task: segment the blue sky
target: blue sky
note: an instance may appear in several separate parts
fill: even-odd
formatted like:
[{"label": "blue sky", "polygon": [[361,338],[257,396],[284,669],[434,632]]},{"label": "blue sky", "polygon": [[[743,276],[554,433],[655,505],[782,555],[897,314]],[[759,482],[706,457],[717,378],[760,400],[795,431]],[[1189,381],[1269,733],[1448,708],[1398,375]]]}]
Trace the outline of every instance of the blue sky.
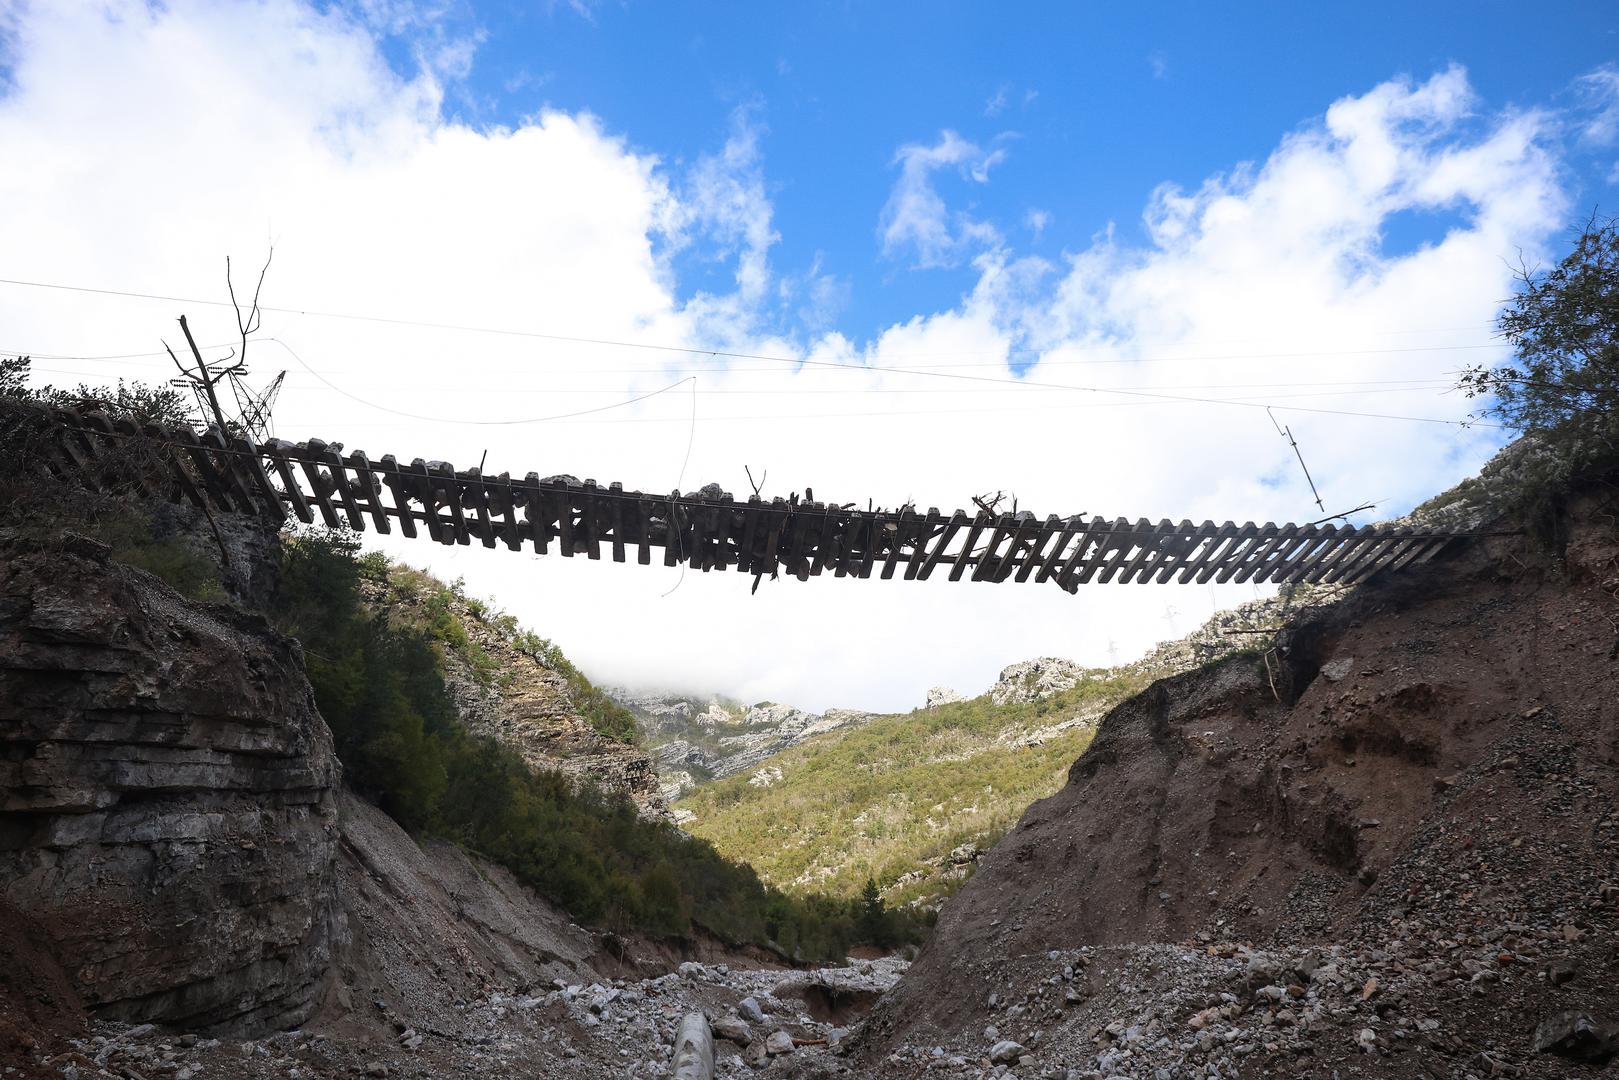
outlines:
[{"label": "blue sky", "polygon": [[[513,124],[543,108],[593,112],[614,133],[676,165],[723,144],[741,109],[757,128],[779,241],[771,257],[783,273],[817,267],[838,279],[836,326],[859,338],[912,314],[950,308],[976,278],[965,254],[948,265],[917,268],[908,253],[883,252],[877,221],[897,175],[896,155],[903,145],[935,143],[946,129],[1005,156],[983,184],[946,169],[935,182],[952,209],[991,223],[1018,252],[1056,258],[1112,224],[1126,241],[1140,242],[1143,198],[1162,182],[1195,188],[1205,177],[1266,156],[1281,134],[1319,115],[1328,103],[1402,74],[1421,80],[1455,63],[1465,66],[1475,91],[1491,110],[1572,105],[1571,79],[1619,58],[1619,6],[1609,3],[1467,3],[1020,5],[950,3],[652,4],[503,0],[442,8],[428,31],[419,23],[392,38],[389,55],[402,71],[413,71],[429,42],[476,42],[465,78],[451,82],[446,108],[471,124]],[[1612,202],[1612,153],[1570,156],[1569,184],[1580,204]],[[1443,211],[1395,217],[1384,230],[1390,252],[1435,239],[1454,221]],[[729,270],[697,250],[679,262],[682,291],[717,287]]]},{"label": "blue sky", "polygon": [[[1458,368],[1507,358],[1491,327],[1517,258],[1555,259],[1574,220],[1619,202],[1619,9],[1610,4],[1060,6],[874,4],[718,5],[432,0],[0,0],[0,237],[0,352],[31,352],[40,378],[64,383],[171,377],[160,346],[182,312],[219,357],[234,331],[217,307],[153,297],[224,298],[223,259],[251,266],[275,245],[255,371],[288,371],[275,415],[278,435],[513,472],[566,473],[658,492],[715,482],[735,493],[766,472],[765,494],[952,509],[999,490],[1038,514],[1306,522],[1322,515],[1275,418],[1295,433],[1326,505],[1358,524],[1398,514],[1475,471],[1512,433],[1469,420],[1479,406],[1454,391]],[[937,684],[977,693],[1007,664],[1037,656],[1129,657],[1254,594],[1249,586],[1056,589],[820,579],[750,589],[747,578],[371,540],[393,556],[457,578],[552,639],[597,679],[821,706],[909,708]],[[310,310],[439,324],[320,318]],[[727,361],[716,347],[774,358]]]}]

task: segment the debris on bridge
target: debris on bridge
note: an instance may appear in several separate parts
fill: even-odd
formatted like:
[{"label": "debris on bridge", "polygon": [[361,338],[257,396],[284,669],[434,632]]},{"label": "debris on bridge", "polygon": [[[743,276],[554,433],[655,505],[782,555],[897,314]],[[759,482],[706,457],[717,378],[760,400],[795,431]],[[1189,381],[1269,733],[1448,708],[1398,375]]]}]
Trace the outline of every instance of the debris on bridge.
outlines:
[{"label": "debris on bridge", "polygon": [[1425,529],[1319,524],[1192,523],[1007,512],[980,503],[976,511],[856,509],[846,504],[754,495],[740,502],[714,484],[691,493],[652,494],[565,476],[490,474],[418,458],[405,465],[389,454],[377,459],[316,439],[295,443],[272,439],[261,445],[211,427],[201,434],[184,425],[144,425],[97,411],[8,405],[4,422],[28,427],[40,437],[46,469],[59,481],[96,487],[104,482],[103,461],[134,439],[144,443],[157,466],[137,481],[144,495],[225,512],[391,533],[439,542],[620,562],[680,564],[702,571],[732,569],[756,576],[807,578],[829,572],[837,577],[927,579],[942,568],[950,580],[1050,582],[1071,593],[1086,583],[1257,582],[1352,583],[1431,558],[1459,533]]}]

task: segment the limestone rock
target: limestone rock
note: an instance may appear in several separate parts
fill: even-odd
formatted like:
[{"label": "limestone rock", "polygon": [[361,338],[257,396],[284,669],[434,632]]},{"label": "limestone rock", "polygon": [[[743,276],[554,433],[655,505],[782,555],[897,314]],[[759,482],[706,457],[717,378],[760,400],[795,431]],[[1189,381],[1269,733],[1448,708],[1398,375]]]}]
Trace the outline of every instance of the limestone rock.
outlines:
[{"label": "limestone rock", "polygon": [[963,695],[948,687],[937,686],[929,689],[926,697],[925,708],[932,709],[943,705],[963,701]]},{"label": "limestone rock", "polygon": [[746,1047],[752,1038],[752,1031],[748,1024],[738,1016],[725,1016],[715,1021],[712,1026],[714,1034],[719,1037]]},{"label": "limestone rock", "polygon": [[[747,706],[718,697],[698,698],[675,694],[643,693],[616,688],[608,693],[634,715],[644,742],[653,757],[665,796],[675,800],[703,782],[758,769],[764,759],[815,736],[869,720],[873,714],[848,709],[831,709],[819,714],[770,701]],[[778,777],[757,780],[764,784]]]},{"label": "limestone rock", "polygon": [[1027,1048],[1014,1040],[1001,1040],[993,1045],[990,1050],[989,1055],[991,1062],[997,1064],[1014,1064],[1027,1052]]},{"label": "limestone rock", "polygon": [[159,1021],[185,1030],[230,1031],[294,1025],[309,1017],[330,952],[337,839],[335,802],[339,771],[328,730],[316,711],[297,647],[255,616],[185,601],[156,579],[85,551],[51,550],[7,535],[0,538],[0,743],[0,888],[7,899],[36,916],[87,1004],[106,1019]]},{"label": "limestone rock", "polygon": [[1088,669],[1074,661],[1051,657],[1044,657],[1012,664],[1002,670],[996,683],[990,689],[988,695],[995,704],[1004,704],[1036,701],[1070,689],[1086,677]]}]

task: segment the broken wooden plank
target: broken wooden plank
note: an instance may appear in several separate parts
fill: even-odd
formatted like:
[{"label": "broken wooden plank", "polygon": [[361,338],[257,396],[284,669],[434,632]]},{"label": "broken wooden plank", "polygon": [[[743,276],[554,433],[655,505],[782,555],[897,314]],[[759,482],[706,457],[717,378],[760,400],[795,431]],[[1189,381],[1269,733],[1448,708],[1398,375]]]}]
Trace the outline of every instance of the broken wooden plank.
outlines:
[{"label": "broken wooden plank", "polygon": [[1178,571],[1184,572],[1188,559],[1217,531],[1212,521],[1205,520],[1201,525],[1194,526],[1189,520],[1183,519],[1176,528],[1176,539],[1165,548],[1161,557],[1151,569],[1142,573],[1137,580],[1145,585],[1150,579],[1160,584],[1166,583]]},{"label": "broken wooden plank", "polygon": [[1197,584],[1205,584],[1224,571],[1228,564],[1234,563],[1248,547],[1259,528],[1254,522],[1249,521],[1234,530],[1230,529],[1231,523],[1227,522],[1221,531],[1227,534],[1202,562],[1196,577]]},{"label": "broken wooden plank", "polygon": [[980,510],[974,517],[968,529],[962,548],[956,557],[948,578],[952,582],[960,580],[974,558],[973,552],[977,538],[991,519],[990,515]]},{"label": "broken wooden plank", "polygon": [[348,455],[347,463],[355,474],[354,484],[364,496],[364,507],[368,509],[375,529],[379,534],[388,535],[392,532],[387,508],[382,498],[382,483],[375,468],[363,450],[355,450]]},{"label": "broken wooden plank", "polygon": [[[1035,577],[1036,583],[1043,583],[1064,569],[1066,548],[1075,534],[1083,531],[1085,527],[1085,519],[1083,515],[1072,515],[1064,520],[1062,530]],[[1083,549],[1083,539],[1079,546]]]},{"label": "broken wooden plank", "polygon": [[1135,539],[1141,546],[1133,557],[1123,565],[1119,580],[1121,584],[1129,584],[1135,575],[1140,570],[1143,584],[1151,578],[1151,561],[1159,557],[1163,545],[1173,539],[1171,531],[1174,527],[1167,519],[1163,519],[1149,532],[1139,532]]},{"label": "broken wooden plank", "polygon": [[1064,521],[1056,515],[1048,515],[1018,566],[1015,579],[1019,583],[1025,582],[1038,569],[1042,567],[1048,545],[1056,538],[1062,534],[1065,527]]},{"label": "broken wooden plank", "polygon": [[933,542],[931,548],[925,556],[920,570],[916,575],[919,580],[927,580],[935,568],[945,556],[950,543],[954,536],[966,525],[968,520],[964,511],[957,510]]},{"label": "broken wooden plank", "polygon": [[1151,542],[1151,524],[1145,519],[1140,519],[1133,525],[1126,519],[1119,518],[1115,523],[1111,535],[1119,540],[1118,544],[1110,544],[1110,555],[1102,565],[1098,582],[1109,583],[1139,544],[1143,545]]},{"label": "broken wooden plank", "polygon": [[930,507],[926,515],[916,523],[910,552],[906,559],[905,580],[913,580],[917,578],[929,555],[931,545],[942,536],[944,521],[937,507]]},{"label": "broken wooden plank", "polygon": [[581,530],[587,558],[593,561],[599,561],[601,556],[600,547],[601,538],[597,516],[597,486],[594,479],[586,479],[580,490],[581,520]]}]

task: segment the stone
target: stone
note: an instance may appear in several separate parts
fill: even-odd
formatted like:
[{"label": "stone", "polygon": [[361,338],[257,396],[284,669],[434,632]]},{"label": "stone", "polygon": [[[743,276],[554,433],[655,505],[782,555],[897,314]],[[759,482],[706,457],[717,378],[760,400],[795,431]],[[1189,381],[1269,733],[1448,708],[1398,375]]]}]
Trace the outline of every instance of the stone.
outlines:
[{"label": "stone", "polygon": [[743,1056],[746,1063],[751,1066],[757,1068],[764,1066],[768,1061],[769,1057],[764,1040],[755,1040],[744,1049]]},{"label": "stone", "polygon": [[765,1014],[756,998],[750,996],[742,999],[736,1006],[737,1012],[743,1019],[754,1024],[763,1024],[766,1020]]},{"label": "stone", "polygon": [[727,1040],[745,1046],[752,1040],[752,1031],[748,1024],[739,1017],[734,1015],[723,1017],[713,1023],[712,1027],[714,1035]]},{"label": "stone", "polygon": [[1533,1049],[1539,1053],[1550,1053],[1573,1060],[1597,1064],[1605,1063],[1619,1053],[1619,1027],[1612,1023],[1598,1020],[1585,1011],[1565,1010],[1547,1016],[1534,1028]]},{"label": "stone", "polygon": [[1339,682],[1352,672],[1354,664],[1354,657],[1337,658],[1322,665],[1319,673],[1330,682]]},{"label": "stone", "polygon": [[944,705],[963,701],[963,696],[956,691],[946,687],[933,687],[928,690],[926,697],[925,708],[934,709]]},{"label": "stone", "polygon": [[989,1056],[991,1062],[997,1064],[1015,1064],[1027,1051],[1026,1047],[1014,1040],[1003,1040],[994,1044],[990,1049]]},{"label": "stone", "polygon": [[792,1036],[786,1031],[778,1030],[770,1034],[765,1041],[765,1048],[768,1055],[775,1056],[793,1053],[795,1048]]},{"label": "stone", "polygon": [[1560,986],[1573,981],[1577,975],[1577,968],[1573,961],[1566,959],[1560,959],[1549,964],[1547,968],[1547,979],[1553,986]]},{"label": "stone", "polygon": [[988,695],[996,705],[1037,701],[1072,688],[1087,677],[1088,669],[1074,661],[1051,656],[1015,663],[1003,669]]}]

